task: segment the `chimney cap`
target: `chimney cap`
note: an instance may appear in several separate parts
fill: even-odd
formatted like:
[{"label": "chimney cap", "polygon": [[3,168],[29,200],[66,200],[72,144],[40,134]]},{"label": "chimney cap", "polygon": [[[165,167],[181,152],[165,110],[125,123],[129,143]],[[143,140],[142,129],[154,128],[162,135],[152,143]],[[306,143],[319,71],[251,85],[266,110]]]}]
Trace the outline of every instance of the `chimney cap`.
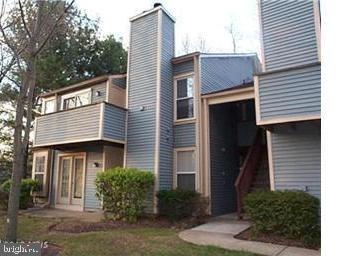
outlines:
[{"label": "chimney cap", "polygon": [[158,8],[156,7],[162,6],[162,4],[158,2],[156,2],[155,4],[154,2],[153,8]]}]

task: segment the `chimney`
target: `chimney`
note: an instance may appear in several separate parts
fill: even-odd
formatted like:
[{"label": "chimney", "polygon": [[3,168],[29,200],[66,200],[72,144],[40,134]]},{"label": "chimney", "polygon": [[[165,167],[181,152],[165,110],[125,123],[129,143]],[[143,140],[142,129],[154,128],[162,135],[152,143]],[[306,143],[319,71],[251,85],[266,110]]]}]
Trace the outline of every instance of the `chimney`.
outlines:
[{"label": "chimney", "polygon": [[[127,129],[127,138],[125,150],[125,166],[148,170],[154,173],[156,179],[154,193],[160,189],[172,189],[172,184],[173,148],[173,89],[172,66],[171,60],[174,56],[174,19],[164,8],[160,3],[155,3],[153,9],[144,12],[130,19],[131,24],[127,85],[127,106],[128,110]],[[156,206],[155,195],[148,210],[156,213]]]}]

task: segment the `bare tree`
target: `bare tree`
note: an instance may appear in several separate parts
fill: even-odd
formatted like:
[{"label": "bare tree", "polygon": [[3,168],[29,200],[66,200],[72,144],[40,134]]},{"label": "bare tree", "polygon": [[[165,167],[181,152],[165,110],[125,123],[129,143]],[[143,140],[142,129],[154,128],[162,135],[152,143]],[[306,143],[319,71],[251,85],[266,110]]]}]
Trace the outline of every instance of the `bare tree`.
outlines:
[{"label": "bare tree", "polygon": [[201,53],[205,53],[209,52],[209,48],[207,48],[206,41],[201,35],[200,37],[199,35],[197,44],[196,49],[196,51],[203,52]]},{"label": "bare tree", "polygon": [[241,38],[241,36],[234,22],[231,22],[229,26],[226,27],[227,30],[230,35],[232,40],[233,52],[235,53],[237,52],[238,42]]},{"label": "bare tree", "polygon": [[[36,63],[39,55],[51,38],[59,24],[63,22],[63,18],[75,1],[73,0],[69,3],[59,1],[53,2],[39,0],[32,2],[18,0],[12,8],[8,11],[6,9],[7,4],[6,0],[2,0],[0,16],[0,41],[10,50],[14,63],[18,70],[18,95],[15,104],[16,108],[15,112],[14,141],[13,145],[14,149],[12,174],[9,198],[5,236],[7,241],[16,241],[17,237],[17,219],[19,206],[20,186],[24,170],[24,160],[29,141],[29,135],[32,117],[32,111],[34,94],[36,83]],[[13,19],[13,12],[19,12],[19,19]],[[31,8],[28,16],[25,7]],[[26,116],[26,122],[23,121]]]},{"label": "bare tree", "polygon": [[190,53],[191,49],[191,45],[190,41],[189,36],[187,33],[185,37],[182,41],[182,50],[183,54],[187,54]]}]

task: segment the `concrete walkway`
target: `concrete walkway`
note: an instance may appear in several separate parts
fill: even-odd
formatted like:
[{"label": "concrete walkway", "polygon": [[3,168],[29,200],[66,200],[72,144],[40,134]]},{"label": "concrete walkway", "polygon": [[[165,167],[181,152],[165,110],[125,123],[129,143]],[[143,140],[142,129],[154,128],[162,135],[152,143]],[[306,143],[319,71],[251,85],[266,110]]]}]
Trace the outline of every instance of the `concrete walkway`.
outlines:
[{"label": "concrete walkway", "polygon": [[180,232],[179,237],[185,241],[199,245],[212,245],[231,250],[244,251],[263,255],[274,256],[316,256],[321,255],[319,251],[287,246],[261,242],[240,240],[233,237],[250,226],[249,221],[238,221],[234,215],[226,215],[214,218],[207,223],[191,229]]}]

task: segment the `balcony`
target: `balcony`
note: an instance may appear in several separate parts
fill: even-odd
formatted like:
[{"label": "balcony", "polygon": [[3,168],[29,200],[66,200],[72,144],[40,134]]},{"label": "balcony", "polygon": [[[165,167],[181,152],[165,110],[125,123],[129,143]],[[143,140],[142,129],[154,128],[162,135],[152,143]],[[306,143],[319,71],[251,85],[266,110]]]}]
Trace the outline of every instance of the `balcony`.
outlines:
[{"label": "balcony", "polygon": [[125,142],[126,110],[108,103],[103,102],[101,103],[93,104],[73,109],[65,110],[41,116],[36,119],[35,126],[33,147],[39,147],[65,144],[100,140],[124,144]]}]

